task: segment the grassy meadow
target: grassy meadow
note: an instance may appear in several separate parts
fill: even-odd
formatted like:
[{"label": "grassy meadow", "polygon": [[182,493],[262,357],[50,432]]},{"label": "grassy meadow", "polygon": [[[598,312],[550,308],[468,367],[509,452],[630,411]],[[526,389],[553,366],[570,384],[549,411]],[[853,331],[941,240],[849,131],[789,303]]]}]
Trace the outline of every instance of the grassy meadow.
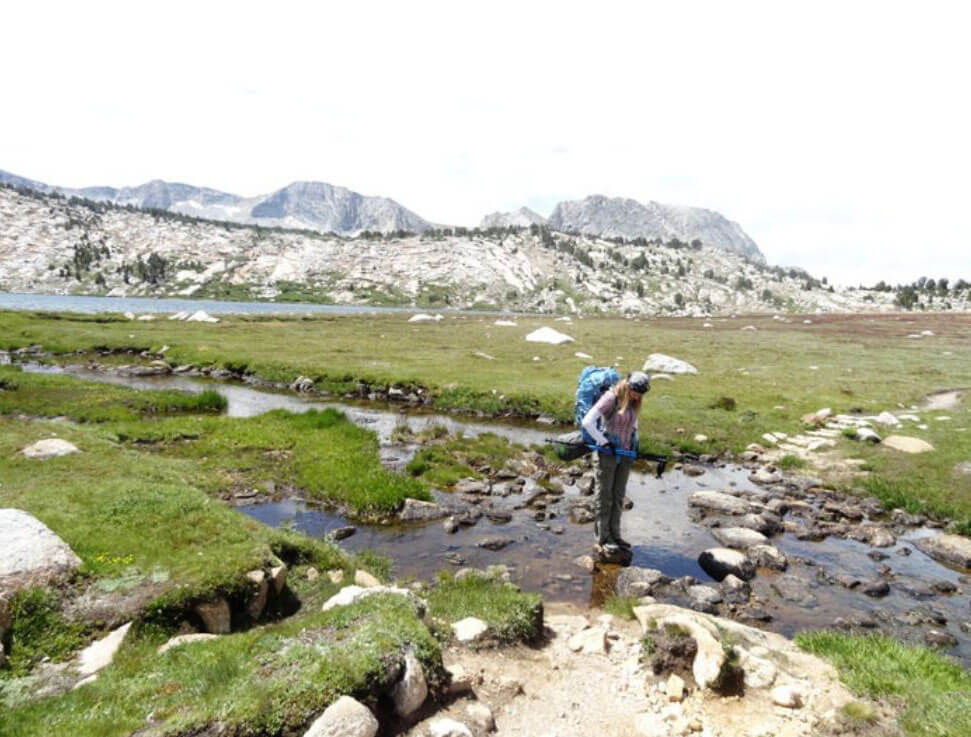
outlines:
[{"label": "grassy meadow", "polygon": [[[395,596],[375,596],[348,607],[321,612],[321,604],[340,589],[324,572],[340,568],[348,584],[359,567],[387,577],[391,564],[366,553],[353,557],[333,545],[287,530],[272,530],[242,515],[221,499],[265,481],[295,485],[310,495],[341,503],[360,514],[394,508],[406,496],[428,496],[418,480],[390,473],[380,465],[375,437],[332,410],[295,415],[280,411],[245,420],[215,415],[224,400],[216,393],[144,392],[62,376],[26,374],[17,367],[0,367],[0,506],[27,510],[67,542],[83,562],[75,577],[60,586],[20,590],[11,600],[13,621],[5,643],[7,659],[0,667],[0,735],[18,737],[46,734],[56,737],[120,737],[146,728],[157,735],[195,734],[218,722],[234,734],[299,734],[337,696],[349,693],[376,707],[397,676],[407,649],[416,652],[434,688],[443,678],[440,643],[451,635],[445,618],[456,611],[485,618],[502,640],[535,639],[537,598],[497,581],[477,579],[457,593],[444,584],[434,590],[433,619],[419,620],[411,604]],[[261,625],[158,655],[157,648],[176,632],[193,604],[217,595],[245,601],[252,586],[245,572],[283,561],[289,563],[289,587],[297,611],[272,611]],[[40,663],[63,663],[108,628],[99,612],[118,605],[136,622],[113,663],[92,683],[66,693],[37,697],[45,682]],[[38,440],[55,436],[74,443],[81,452],[42,461],[24,457],[19,450]],[[322,575],[306,576],[311,565]],[[103,609],[87,610],[93,600]]]},{"label": "grassy meadow", "polygon": [[[318,390],[339,394],[355,390],[361,380],[373,386],[425,387],[438,408],[494,415],[548,415],[566,423],[572,420],[572,399],[578,373],[586,364],[617,364],[624,370],[640,368],[649,353],[660,352],[686,360],[698,368],[698,375],[656,381],[642,411],[642,446],[652,451],[739,452],[769,431],[798,432],[801,415],[822,408],[871,414],[918,405],[929,392],[971,386],[971,314],[927,314],[849,315],[792,317],[786,322],[766,316],[729,318],[696,319],[579,319],[569,323],[536,316],[516,318],[517,327],[498,327],[491,316],[449,315],[439,322],[407,323],[407,314],[285,317],[226,317],[216,324],[130,321],[120,317],[6,312],[0,314],[0,348],[15,349],[37,344],[58,354],[97,349],[167,349],[166,357],[171,363],[223,367],[282,382],[309,375]],[[919,413],[929,426],[925,432],[911,426],[901,432],[924,438],[935,446],[935,452],[912,457],[882,447],[868,448],[845,438],[838,452],[863,458],[874,477],[856,490],[881,496],[888,503],[954,517],[971,532],[971,476],[955,474],[954,465],[971,457],[971,405],[967,402],[952,410]],[[545,324],[572,335],[576,342],[558,346],[525,342],[524,335]],[[697,433],[709,438],[700,444],[693,439]],[[934,335],[910,338],[926,330]]]}]

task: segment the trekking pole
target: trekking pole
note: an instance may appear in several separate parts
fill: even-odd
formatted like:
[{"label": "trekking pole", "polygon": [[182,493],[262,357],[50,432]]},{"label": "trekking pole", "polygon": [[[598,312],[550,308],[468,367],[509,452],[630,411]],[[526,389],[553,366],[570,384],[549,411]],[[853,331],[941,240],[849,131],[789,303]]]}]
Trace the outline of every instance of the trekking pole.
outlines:
[{"label": "trekking pole", "polygon": [[552,438],[547,438],[545,442],[573,447],[586,447],[599,453],[631,458],[636,460],[641,459],[652,461],[656,464],[656,479],[661,477],[666,468],[669,458],[665,456],[628,450],[619,449],[608,446],[599,446],[591,443],[577,442],[568,442]]}]

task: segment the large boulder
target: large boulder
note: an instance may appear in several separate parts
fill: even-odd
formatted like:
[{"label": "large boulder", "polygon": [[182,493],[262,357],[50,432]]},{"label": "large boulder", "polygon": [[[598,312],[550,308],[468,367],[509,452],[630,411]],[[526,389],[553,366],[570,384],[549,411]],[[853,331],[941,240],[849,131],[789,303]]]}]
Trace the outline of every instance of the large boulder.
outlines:
[{"label": "large boulder", "polygon": [[701,553],[698,561],[703,570],[715,579],[720,581],[730,574],[744,581],[754,578],[755,574],[755,565],[741,552],[727,548],[712,548]]},{"label": "large boulder", "polygon": [[685,361],[664,354],[656,353],[651,353],[643,364],[642,371],[649,373],[682,374],[698,374],[696,367]]},{"label": "large boulder", "polygon": [[76,446],[69,442],[59,438],[48,438],[36,442],[24,448],[21,452],[25,457],[40,460],[45,460],[50,458],[59,457],[79,452],[79,450]]},{"label": "large boulder", "polygon": [[719,543],[726,547],[744,550],[750,547],[767,543],[767,538],[762,534],[755,530],[742,527],[729,527],[725,528],[713,528],[712,533]]},{"label": "large boulder", "polygon": [[66,578],[81,565],[81,561],[66,543],[45,525],[32,515],[21,509],[0,509],[0,590],[16,590],[32,586],[42,586]]},{"label": "large boulder", "polygon": [[[746,692],[745,701],[753,707],[760,702],[784,703],[790,708],[796,708],[795,699],[783,699],[783,690],[774,695],[771,690],[782,686],[798,690],[802,704],[813,714],[838,713],[843,706],[855,698],[840,681],[838,673],[832,666],[813,655],[803,652],[792,642],[781,635],[747,626],[732,620],[664,604],[634,607],[634,613],[645,634],[660,633],[673,627],[688,634],[697,644],[697,652],[691,666],[691,672],[700,689],[730,684],[722,682],[728,652],[733,653],[732,670],[737,677],[740,668],[746,689],[764,690],[761,698]],[[772,729],[758,734],[797,734],[778,720]],[[657,733],[667,735],[668,730]]]},{"label": "large boulder", "polygon": [[941,562],[971,569],[971,539],[962,536],[943,533],[939,533],[928,537],[920,538],[914,541],[917,547],[924,553]]},{"label": "large boulder", "polygon": [[303,737],[376,737],[380,724],[368,708],[349,696],[342,696],[330,705],[318,719],[314,721]]},{"label": "large boulder", "polygon": [[660,604],[635,607],[633,611],[644,632],[649,633],[667,627],[673,627],[688,633],[697,645],[697,651],[692,666],[692,675],[699,688],[704,688],[715,683],[719,677],[726,658],[726,652],[719,640],[718,630],[706,620],[700,618],[693,612],[677,607]]},{"label": "large boulder", "polygon": [[748,502],[723,492],[702,490],[692,493],[689,497],[688,502],[690,506],[697,507],[712,512],[733,515],[743,515],[749,512],[751,508]]}]

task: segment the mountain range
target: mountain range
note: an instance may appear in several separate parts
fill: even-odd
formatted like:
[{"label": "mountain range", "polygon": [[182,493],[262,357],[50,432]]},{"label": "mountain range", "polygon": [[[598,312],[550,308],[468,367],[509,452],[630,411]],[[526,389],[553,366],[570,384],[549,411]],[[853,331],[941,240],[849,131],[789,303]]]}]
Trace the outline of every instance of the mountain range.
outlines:
[{"label": "mountain range", "polygon": [[[138,186],[117,188],[104,186],[69,188],[50,185],[0,170],[0,183],[36,191],[148,209],[164,210],[205,219],[263,226],[313,230],[354,237],[364,231],[387,233],[399,231],[420,233],[439,227],[391,199],[363,195],[345,188],[321,182],[294,182],[269,194],[247,197],[193,185],[154,180]],[[634,200],[592,195],[581,200],[565,201],[556,205],[548,220],[525,206],[509,213],[492,213],[481,220],[480,228],[546,225],[556,231],[612,238],[691,242],[697,239],[709,246],[734,252],[758,263],[766,263],[758,247],[739,225],[714,211],[696,207],[663,204],[653,201],[643,204]]]}]

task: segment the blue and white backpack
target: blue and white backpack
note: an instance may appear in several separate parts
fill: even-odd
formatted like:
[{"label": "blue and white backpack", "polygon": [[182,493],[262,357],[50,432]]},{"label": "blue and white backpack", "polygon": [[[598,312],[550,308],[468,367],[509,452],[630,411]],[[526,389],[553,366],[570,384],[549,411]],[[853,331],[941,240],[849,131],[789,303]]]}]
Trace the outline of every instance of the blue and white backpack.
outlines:
[{"label": "blue and white backpack", "polygon": [[[620,374],[614,367],[605,367],[587,366],[580,374],[576,393],[575,410],[575,422],[582,432],[581,425],[584,417],[605,392],[621,380]],[[583,432],[584,442],[592,442],[585,432]]]}]

